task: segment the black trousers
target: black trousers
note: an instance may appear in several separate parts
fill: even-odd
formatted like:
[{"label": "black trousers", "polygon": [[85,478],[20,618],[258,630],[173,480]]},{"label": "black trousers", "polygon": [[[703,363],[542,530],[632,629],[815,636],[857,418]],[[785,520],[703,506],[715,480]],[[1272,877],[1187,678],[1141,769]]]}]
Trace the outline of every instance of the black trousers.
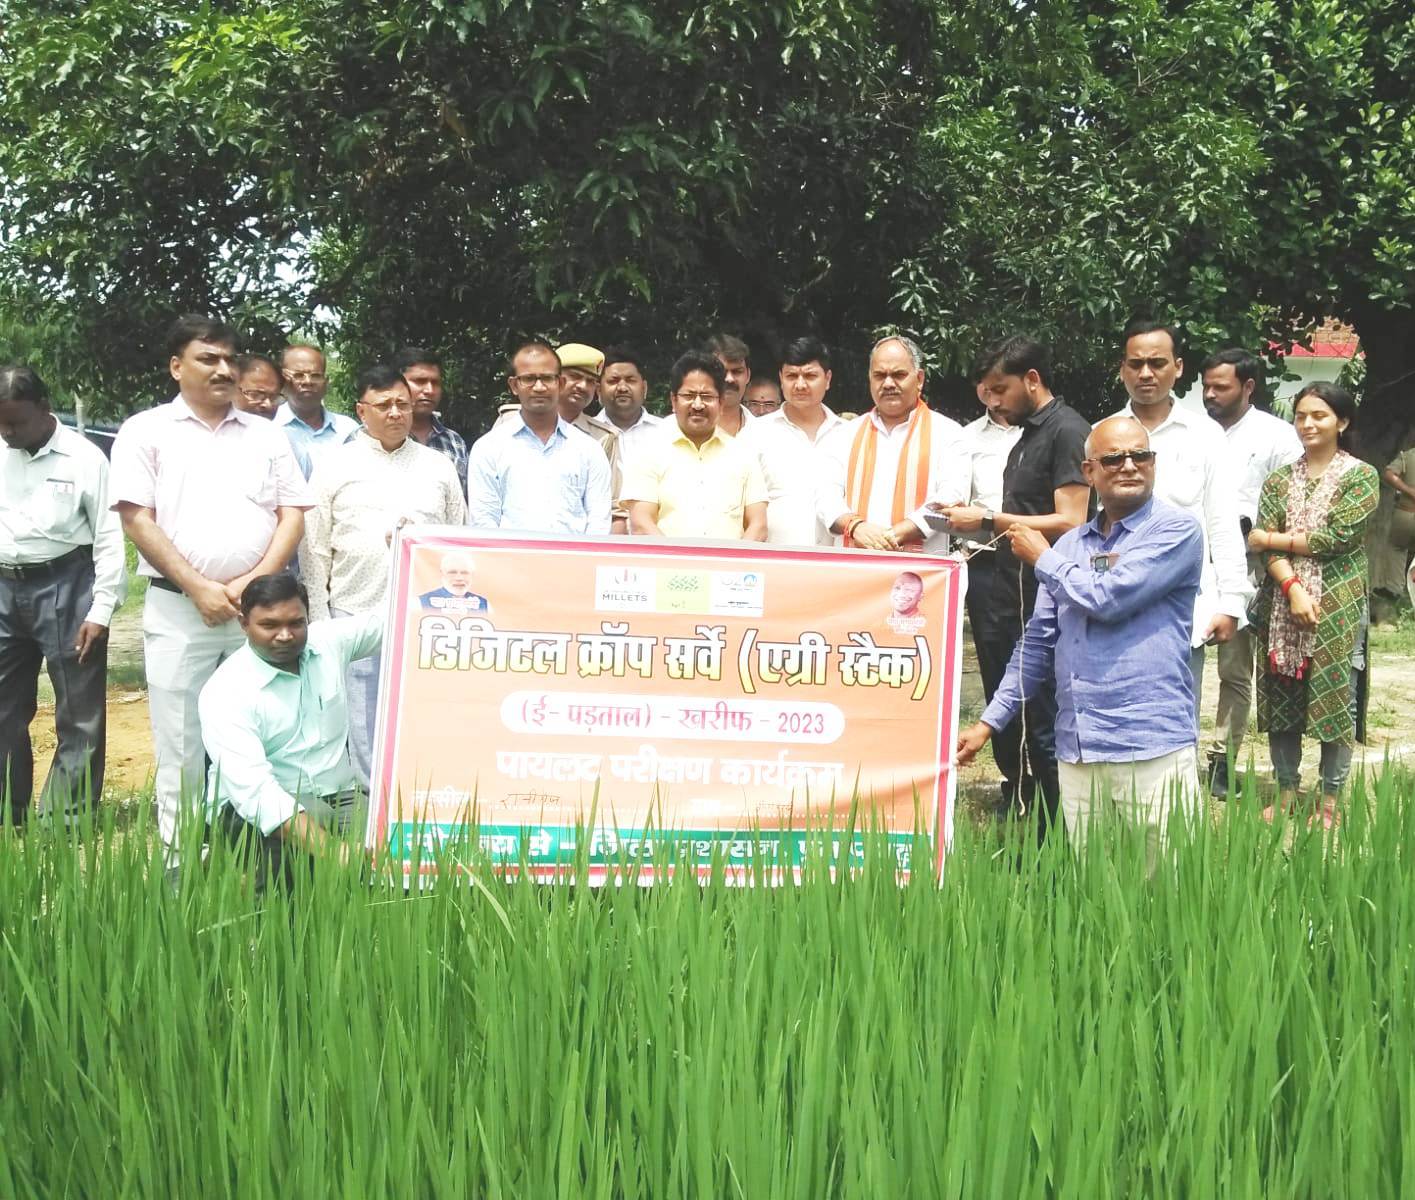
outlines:
[{"label": "black trousers", "polygon": [[[1055,750],[1056,701],[1054,684],[1050,681],[1033,699],[1025,703],[1021,713],[1005,728],[994,733],[991,744],[1002,779],[1002,801],[1008,808],[1039,806],[1045,825],[1056,818],[1059,810],[1059,786]],[[1024,593],[1019,585],[1016,560],[1009,557],[999,564],[995,554],[983,552],[969,560],[969,584],[966,603],[986,699],[992,701],[1022,633]],[[1035,592],[1025,595],[1025,614],[1030,618]]]},{"label": "black trousers", "polygon": [[95,571],[91,557],[75,556],[41,578],[19,580],[0,577],[0,801],[7,796],[13,823],[24,821],[32,800],[34,764],[29,728],[36,714],[38,676],[43,662],[54,688],[57,747],[41,800],[41,811],[57,819],[72,820],[101,796],[105,764],[107,640],[92,651],[86,663],[79,663],[75,647],[78,631],[91,606]]}]

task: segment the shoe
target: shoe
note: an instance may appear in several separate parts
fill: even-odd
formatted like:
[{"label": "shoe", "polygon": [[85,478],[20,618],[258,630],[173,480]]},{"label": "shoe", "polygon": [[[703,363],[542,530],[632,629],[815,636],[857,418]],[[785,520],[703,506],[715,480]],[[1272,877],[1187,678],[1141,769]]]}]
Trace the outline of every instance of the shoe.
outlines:
[{"label": "shoe", "polygon": [[1228,796],[1230,785],[1228,766],[1228,760],[1226,754],[1217,754],[1211,753],[1208,760],[1209,784],[1209,792],[1215,799],[1226,800]]}]

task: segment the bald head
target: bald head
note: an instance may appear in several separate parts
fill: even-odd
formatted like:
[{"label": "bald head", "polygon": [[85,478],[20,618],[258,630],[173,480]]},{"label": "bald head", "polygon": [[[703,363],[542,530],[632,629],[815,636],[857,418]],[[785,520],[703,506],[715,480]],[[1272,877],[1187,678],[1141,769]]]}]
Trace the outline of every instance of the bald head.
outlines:
[{"label": "bald head", "polygon": [[1085,451],[1087,458],[1093,458],[1104,452],[1096,449],[1101,443],[1118,437],[1131,442],[1137,437],[1140,439],[1134,448],[1148,448],[1149,444],[1148,431],[1133,418],[1126,416],[1115,416],[1104,420],[1094,426],[1085,444]]},{"label": "bald head", "polygon": [[1094,427],[1086,443],[1086,459],[1083,463],[1083,471],[1109,521],[1121,519],[1143,507],[1153,495],[1155,480],[1155,459],[1150,450],[1148,433],[1137,421],[1128,417],[1114,417],[1103,421]]}]

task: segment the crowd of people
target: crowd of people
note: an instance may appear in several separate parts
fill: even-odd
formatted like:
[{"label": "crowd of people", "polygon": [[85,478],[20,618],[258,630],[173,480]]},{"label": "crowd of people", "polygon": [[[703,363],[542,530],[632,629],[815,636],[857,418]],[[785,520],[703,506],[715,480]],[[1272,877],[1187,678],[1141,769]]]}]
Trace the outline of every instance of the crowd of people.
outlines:
[{"label": "crowd of people", "polygon": [[[1310,819],[1335,823],[1354,745],[1354,673],[1364,665],[1367,577],[1364,541],[1383,478],[1347,449],[1356,402],[1339,386],[1316,383],[1297,395],[1291,424],[1263,409],[1263,362],[1246,349],[1217,350],[1199,368],[1208,416],[1179,404],[1173,390],[1184,369],[1178,332],[1160,321],[1134,320],[1118,340],[1126,406],[1094,427],[1053,390],[1050,352],[1027,335],[1009,335],[978,353],[971,375],[984,413],[963,427],[926,403],[923,354],[907,336],[881,338],[868,358],[869,411],[858,417],[831,409],[832,356],[814,336],[788,342],[775,375],[753,374],[747,344],[725,333],[677,358],[666,381],[670,415],[649,412],[646,362],[630,348],[525,341],[510,355],[505,403],[492,429],[470,444],[442,421],[443,371],[436,353],[413,347],[357,376],[354,419],[327,407],[328,364],[318,347],[291,344],[275,359],[238,352],[238,331],[216,320],[188,316],[174,324],[166,350],[176,396],[123,422],[108,460],[52,414],[44,381],[25,365],[0,371],[0,766],[14,823],[26,819],[34,784],[30,738],[41,661],[54,681],[58,748],[39,809],[72,821],[102,792],[107,628],[123,589],[125,533],[149,582],[142,623],[160,833],[175,867],[183,813],[204,808],[213,826],[257,837],[270,864],[292,843],[318,849],[368,789],[391,534],[408,521],[549,534],[723,539],[966,556],[969,569],[967,608],[988,707],[958,741],[960,764],[991,740],[999,775],[998,814],[1037,813],[1041,830],[1059,818],[1078,843],[1101,808],[1120,807],[1159,836],[1170,814],[1231,793],[1256,689],[1257,726],[1268,734],[1278,791],[1273,809],[1298,807],[1303,735],[1320,742],[1320,786]],[[1197,733],[1207,648],[1219,660],[1215,739],[1201,755]],[[1415,483],[1404,455],[1384,473],[1405,511],[1415,510]],[[441,603],[474,603],[468,581],[451,573]]]}]

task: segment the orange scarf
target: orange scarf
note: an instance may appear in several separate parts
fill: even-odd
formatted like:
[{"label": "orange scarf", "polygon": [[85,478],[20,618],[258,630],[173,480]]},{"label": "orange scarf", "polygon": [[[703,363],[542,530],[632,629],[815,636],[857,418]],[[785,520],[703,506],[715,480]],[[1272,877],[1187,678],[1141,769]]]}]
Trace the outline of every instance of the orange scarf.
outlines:
[{"label": "orange scarf", "polygon": [[[930,474],[931,432],[932,411],[921,398],[910,417],[895,481],[891,513],[891,524],[899,524],[907,514],[923,505],[927,498]],[[865,414],[859,421],[860,427],[853,441],[848,463],[845,494],[851,511],[860,516],[867,516],[872,489],[879,432],[871,414]],[[844,545],[853,545],[851,538],[845,537]]]}]

